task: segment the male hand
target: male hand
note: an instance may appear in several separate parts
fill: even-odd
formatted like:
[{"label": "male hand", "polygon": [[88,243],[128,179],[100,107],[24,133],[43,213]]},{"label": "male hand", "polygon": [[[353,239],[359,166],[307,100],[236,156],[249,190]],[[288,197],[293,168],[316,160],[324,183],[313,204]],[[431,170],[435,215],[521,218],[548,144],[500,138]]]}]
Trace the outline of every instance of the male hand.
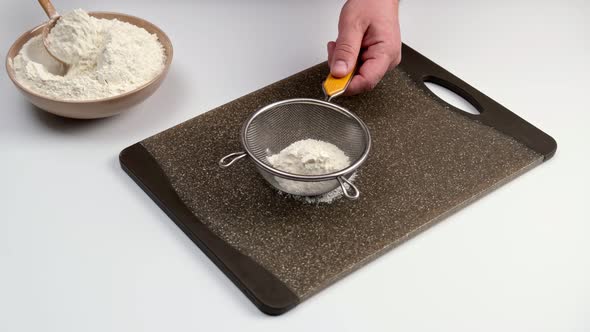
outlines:
[{"label": "male hand", "polygon": [[341,11],[338,28],[339,32],[337,40],[329,42],[327,46],[328,52],[328,62],[330,66],[331,74],[335,77],[342,77],[349,73],[354,67],[360,54],[362,60],[360,67],[347,88],[346,95],[352,95],[371,90],[377,85],[387,71],[398,65],[401,60],[401,41],[398,14],[399,0],[348,0]]}]

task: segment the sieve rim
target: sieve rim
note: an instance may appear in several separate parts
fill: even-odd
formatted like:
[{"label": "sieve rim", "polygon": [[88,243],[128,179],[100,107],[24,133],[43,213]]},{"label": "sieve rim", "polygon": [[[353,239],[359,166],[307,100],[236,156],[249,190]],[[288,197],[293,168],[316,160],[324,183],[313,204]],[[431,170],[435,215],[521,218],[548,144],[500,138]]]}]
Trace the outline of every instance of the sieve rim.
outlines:
[{"label": "sieve rim", "polygon": [[[315,182],[316,181],[333,180],[353,172],[364,163],[367,158],[371,148],[371,136],[368,126],[356,115],[347,109],[343,107],[333,103],[317,99],[307,98],[293,98],[272,103],[263,107],[255,112],[246,120],[242,126],[240,137],[241,143],[247,155],[254,161],[256,165],[260,167],[264,170],[274,175],[291,180]],[[330,173],[318,175],[303,175],[286,172],[275,168],[261,161],[252,153],[247,143],[246,134],[252,122],[261,114],[277,107],[289,104],[310,104],[326,108],[340,113],[351,118],[358,123],[365,135],[365,146],[361,156],[354,161],[351,165],[341,170]]]}]

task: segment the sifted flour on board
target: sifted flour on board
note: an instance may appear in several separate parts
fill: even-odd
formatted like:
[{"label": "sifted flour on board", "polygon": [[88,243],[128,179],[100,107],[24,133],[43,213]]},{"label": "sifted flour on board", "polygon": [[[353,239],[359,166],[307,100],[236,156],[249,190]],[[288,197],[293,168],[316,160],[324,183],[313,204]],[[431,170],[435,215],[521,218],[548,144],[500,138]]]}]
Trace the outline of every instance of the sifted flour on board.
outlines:
[{"label": "sifted flour on board", "polygon": [[45,96],[57,99],[70,101],[93,100],[115,96],[132,90],[148,82],[160,73],[164,68],[166,56],[163,47],[156,36],[134,25],[116,20],[98,19],[90,16],[83,10],[77,9],[61,17],[48,36],[51,51],[70,65],[67,71],[44,49],[42,36],[33,37],[23,47],[12,63],[17,81],[28,89]]},{"label": "sifted flour on board", "polygon": [[[344,152],[335,145],[327,142],[311,139],[305,139],[293,143],[282,150],[277,154],[266,157],[268,161],[273,167],[289,173],[303,175],[319,175],[332,173],[344,169],[350,165],[350,159]],[[297,181],[275,177],[276,182],[285,192],[293,194],[303,195],[310,192],[325,192],[333,187],[332,181],[307,182]]]},{"label": "sifted flour on board", "polygon": [[[316,196],[303,196],[299,195],[285,194],[286,196],[294,199],[301,202],[309,204],[313,204],[318,205],[323,203],[330,204],[339,199],[343,196],[343,192],[341,187],[337,187],[337,188],[324,194]],[[348,179],[352,184],[356,178],[357,174],[358,173],[353,173]],[[348,184],[344,184],[348,188]]]}]

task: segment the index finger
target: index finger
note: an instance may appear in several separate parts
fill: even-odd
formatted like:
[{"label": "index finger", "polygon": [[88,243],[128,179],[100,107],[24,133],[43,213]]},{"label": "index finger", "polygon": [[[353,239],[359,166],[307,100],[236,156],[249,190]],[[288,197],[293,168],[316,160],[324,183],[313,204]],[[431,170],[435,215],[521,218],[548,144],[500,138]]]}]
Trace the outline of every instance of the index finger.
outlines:
[{"label": "index finger", "polygon": [[345,95],[353,95],[372,90],[377,85],[389,68],[391,62],[383,55],[365,60],[362,64],[357,73],[352,79],[346,91]]}]

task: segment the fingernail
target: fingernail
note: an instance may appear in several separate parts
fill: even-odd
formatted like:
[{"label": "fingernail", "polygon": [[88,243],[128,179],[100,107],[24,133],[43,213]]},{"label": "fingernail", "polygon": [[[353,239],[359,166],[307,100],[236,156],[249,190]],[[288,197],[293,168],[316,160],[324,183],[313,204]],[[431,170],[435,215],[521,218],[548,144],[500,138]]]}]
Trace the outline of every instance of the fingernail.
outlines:
[{"label": "fingernail", "polygon": [[343,76],[347,74],[348,70],[348,66],[347,66],[346,62],[342,61],[343,60],[339,60],[335,62],[332,69],[332,73],[334,74]]}]

